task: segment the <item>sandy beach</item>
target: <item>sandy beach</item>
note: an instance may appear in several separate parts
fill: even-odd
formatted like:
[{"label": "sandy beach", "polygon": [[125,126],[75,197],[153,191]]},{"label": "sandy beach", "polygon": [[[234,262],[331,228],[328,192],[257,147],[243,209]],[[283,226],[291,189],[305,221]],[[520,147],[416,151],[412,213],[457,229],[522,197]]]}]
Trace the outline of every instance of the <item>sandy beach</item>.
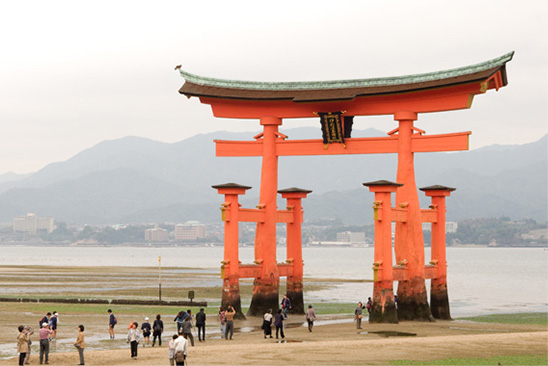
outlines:
[{"label": "sandy beach", "polygon": [[[333,320],[328,316],[319,317],[318,323],[310,333],[294,315],[287,326],[285,340],[273,338],[264,339],[261,331],[255,327],[261,320],[253,319],[237,322],[236,326],[245,332],[236,332],[232,341],[221,339],[218,334],[207,339],[204,343],[195,342],[195,347],[190,348],[188,365],[382,365],[394,360],[433,360],[454,357],[482,357],[512,355],[546,355],[548,351],[548,333],[545,326],[535,325],[482,323],[465,321],[405,322],[398,324],[363,324],[363,329],[357,330],[352,322],[329,324]],[[166,343],[161,347],[139,347],[139,357],[135,361],[130,358],[129,347],[125,345],[124,334],[119,334],[112,346],[124,347],[119,349],[85,351],[86,365],[155,365],[168,364]],[[50,353],[50,365],[74,365],[78,363],[78,355],[76,350]],[[409,333],[399,336],[385,337],[382,332],[392,332]],[[38,364],[38,356],[35,352],[31,357],[31,364]],[[15,359],[0,361],[0,365],[14,364]],[[69,329],[62,329],[62,338]],[[72,329],[74,339],[77,333]]]}]

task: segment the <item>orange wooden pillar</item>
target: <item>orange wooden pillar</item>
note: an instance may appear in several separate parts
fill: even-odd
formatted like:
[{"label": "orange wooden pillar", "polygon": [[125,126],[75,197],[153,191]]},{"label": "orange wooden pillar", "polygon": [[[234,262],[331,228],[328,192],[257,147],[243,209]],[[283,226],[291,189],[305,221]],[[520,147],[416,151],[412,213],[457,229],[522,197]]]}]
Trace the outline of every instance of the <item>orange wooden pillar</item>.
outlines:
[{"label": "orange wooden pillar", "polygon": [[287,199],[287,209],[293,211],[293,222],[287,224],[287,263],[291,264],[292,270],[287,277],[287,295],[291,302],[292,306],[292,313],[297,314],[304,314],[303,281],[303,272],[302,245],[302,224],[303,220],[302,199],[313,191],[296,188],[292,188],[278,191],[282,196],[282,198]]},{"label": "orange wooden pillar", "polygon": [[431,263],[436,266],[436,277],[431,279],[430,305],[433,318],[451,320],[447,286],[447,272],[446,249],[446,209],[445,198],[448,197],[455,188],[436,185],[419,189],[425,192],[426,196],[431,197],[432,203],[431,207],[437,211],[436,222],[432,222],[431,235]]},{"label": "orange wooden pillar", "polygon": [[268,308],[277,309],[279,296],[279,274],[276,257],[276,232],[278,165],[278,156],[276,150],[276,141],[279,137],[278,126],[282,124],[282,119],[274,117],[261,117],[260,122],[263,127],[262,137],[263,141],[263,147],[260,190],[260,202],[258,207],[264,209],[264,221],[257,223],[255,242],[255,262],[261,265],[261,269],[255,279],[251,304],[247,314],[251,316],[262,316]]},{"label": "orange wooden pillar", "polygon": [[415,178],[412,138],[416,131],[421,131],[412,126],[417,117],[417,113],[403,111],[394,113],[394,119],[399,122],[398,133],[398,156],[397,181],[404,185],[396,192],[396,205],[402,207],[406,207],[408,211],[407,221],[396,223],[395,244],[396,259],[398,263],[407,262],[407,279],[399,281],[397,294],[398,318],[402,320],[431,320],[432,318],[427,299],[424,271],[424,240],[423,236],[421,214]]},{"label": "orange wooden pillar", "polygon": [[225,223],[224,244],[224,257],[221,269],[221,275],[223,279],[222,306],[226,309],[228,305],[232,306],[236,312],[236,318],[245,318],[241,310],[241,301],[239,287],[239,212],[240,205],[238,202],[238,195],[243,195],[250,187],[232,183],[212,186],[212,188],[217,189],[219,194],[225,195],[225,201],[222,205],[222,219]]},{"label": "orange wooden pillar", "polygon": [[374,253],[374,278],[373,303],[369,319],[370,323],[398,323],[398,317],[394,300],[393,281],[393,264],[391,227],[392,217],[391,194],[398,191],[397,190],[402,184],[383,180],[365,183],[363,185],[369,187],[370,191],[375,193],[374,212],[374,237],[375,242]]}]

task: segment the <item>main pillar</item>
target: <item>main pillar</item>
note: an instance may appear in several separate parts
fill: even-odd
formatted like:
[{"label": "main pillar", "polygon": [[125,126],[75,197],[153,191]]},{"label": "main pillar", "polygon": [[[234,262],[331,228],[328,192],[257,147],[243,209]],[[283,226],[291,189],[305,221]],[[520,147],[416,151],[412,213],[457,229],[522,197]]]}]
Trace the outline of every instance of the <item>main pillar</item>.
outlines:
[{"label": "main pillar", "polygon": [[276,141],[278,137],[278,126],[282,124],[282,119],[274,117],[261,117],[260,122],[263,127],[263,148],[260,190],[260,201],[259,206],[265,210],[264,221],[257,223],[255,242],[255,262],[260,265],[261,270],[255,279],[251,304],[247,315],[254,316],[261,316],[269,309],[277,309],[279,296],[279,273],[276,258],[276,224],[278,168],[278,156],[276,150]]},{"label": "main pillar", "polygon": [[302,245],[302,223],[303,219],[302,204],[302,199],[307,197],[306,196],[313,191],[294,188],[277,191],[287,200],[287,209],[293,211],[293,222],[287,224],[287,248],[286,261],[292,265],[292,270],[287,277],[287,295],[291,302],[293,314],[304,314],[303,281],[303,272]]},{"label": "main pillar", "polygon": [[217,189],[219,194],[225,195],[225,201],[222,206],[222,218],[225,223],[224,246],[224,258],[222,264],[223,292],[222,293],[222,307],[226,309],[229,305],[233,307],[236,312],[236,317],[242,319],[246,319],[241,310],[241,302],[239,286],[239,210],[238,195],[243,195],[247,189],[252,187],[239,185],[234,183],[228,183],[226,184],[212,186],[212,188]]},{"label": "main pillar", "polygon": [[445,197],[448,197],[455,188],[436,185],[419,189],[432,199],[432,208],[437,209],[437,221],[432,223],[431,234],[431,262],[436,265],[436,277],[431,279],[430,304],[432,314],[435,319],[451,320],[447,286],[447,272],[446,249],[446,210]]},{"label": "main pillar", "polygon": [[375,193],[374,212],[374,276],[373,303],[369,318],[369,322],[374,323],[398,323],[398,317],[396,310],[393,287],[393,264],[392,247],[391,224],[391,194],[403,185],[387,181],[374,181],[376,182],[363,183],[370,191]]},{"label": "main pillar", "polygon": [[408,211],[407,222],[396,222],[395,245],[396,259],[398,263],[406,263],[408,278],[398,283],[397,299],[398,320],[433,320],[428,304],[425,284],[424,267],[425,262],[424,255],[424,241],[422,229],[421,213],[417,189],[415,181],[414,162],[414,154],[412,148],[412,136],[417,129],[412,125],[417,118],[416,112],[395,112],[394,119],[399,122],[398,135],[398,156],[397,181],[404,185],[396,192],[396,205],[402,207],[406,207]]}]

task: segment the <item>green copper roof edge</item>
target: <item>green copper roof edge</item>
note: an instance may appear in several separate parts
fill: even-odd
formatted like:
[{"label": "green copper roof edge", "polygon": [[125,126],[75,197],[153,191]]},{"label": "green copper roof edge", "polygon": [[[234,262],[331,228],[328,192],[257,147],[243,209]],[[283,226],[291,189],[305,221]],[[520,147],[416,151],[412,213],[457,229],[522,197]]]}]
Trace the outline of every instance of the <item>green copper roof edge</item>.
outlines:
[{"label": "green copper roof edge", "polygon": [[248,81],[222,79],[206,77],[195,75],[179,69],[180,75],[187,81],[197,85],[226,88],[237,89],[268,90],[301,90],[334,89],[366,87],[386,86],[419,83],[439,80],[471,74],[483,71],[504,65],[513,58],[514,50],[500,57],[480,63],[463,67],[435,72],[393,77],[364,79],[298,82],[270,82]]}]

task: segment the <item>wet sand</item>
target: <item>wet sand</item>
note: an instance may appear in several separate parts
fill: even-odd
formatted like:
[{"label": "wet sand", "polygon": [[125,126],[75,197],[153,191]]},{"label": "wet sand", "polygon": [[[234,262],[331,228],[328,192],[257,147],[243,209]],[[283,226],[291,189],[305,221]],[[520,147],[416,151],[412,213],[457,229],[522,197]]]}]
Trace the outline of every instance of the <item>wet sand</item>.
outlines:
[{"label": "wet sand", "polygon": [[[412,360],[433,360],[451,357],[484,357],[506,355],[545,355],[548,351],[548,333],[544,326],[477,323],[460,321],[438,321],[434,323],[416,322],[405,322],[398,324],[372,325],[365,323],[362,330],[356,330],[353,322],[317,325],[310,334],[305,326],[287,327],[285,343],[271,338],[264,339],[261,331],[257,330],[241,333],[235,333],[233,340],[223,340],[216,336],[207,339],[205,343],[196,342],[196,346],[190,348],[188,365],[370,365],[385,364],[393,360],[405,359]],[[129,353],[129,348],[121,337],[112,342],[125,349],[97,350],[85,350],[86,365],[153,365],[168,364],[166,346],[158,347],[139,347],[139,356],[137,360],[131,360]],[[50,364],[63,365],[73,365],[78,363],[78,353],[74,350],[69,352],[55,352],[50,354]],[[387,337],[372,333],[376,331],[384,332],[391,331],[417,334],[414,336],[401,336]],[[238,325],[254,326],[259,319],[252,319]],[[0,361],[0,365],[14,364],[14,359]],[[38,364],[37,354],[32,354],[31,364]]]}]

